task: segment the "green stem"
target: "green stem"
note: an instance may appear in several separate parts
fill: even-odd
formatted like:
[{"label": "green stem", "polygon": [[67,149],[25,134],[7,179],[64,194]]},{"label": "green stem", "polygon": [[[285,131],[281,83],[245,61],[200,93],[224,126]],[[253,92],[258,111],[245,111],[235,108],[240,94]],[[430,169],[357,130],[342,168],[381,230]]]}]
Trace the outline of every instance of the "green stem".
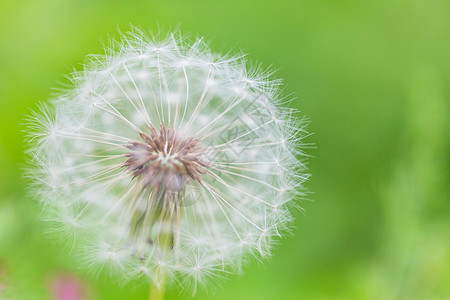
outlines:
[{"label": "green stem", "polygon": [[[170,231],[166,233],[163,228],[158,228],[158,234],[154,241],[156,247],[158,247],[161,255],[164,257],[167,253],[171,251],[174,241],[174,229],[173,231],[174,222],[176,222],[176,208],[171,207],[169,208],[161,204],[160,206],[162,206],[158,213],[158,221],[159,226],[165,222],[170,223],[172,227]],[[150,290],[149,300],[163,300],[164,297],[167,275],[165,268],[161,268],[156,270],[155,278],[152,282]],[[158,198],[159,203],[177,203],[172,199],[165,199],[170,196],[163,189]],[[154,283],[157,282],[158,284]]]},{"label": "green stem", "polygon": [[152,281],[152,282],[150,290],[149,300],[162,300],[164,299],[165,287],[165,278],[161,281],[159,286],[154,283],[156,282]]},{"label": "green stem", "polygon": [[[152,282],[150,292],[150,296],[149,300],[163,300],[165,291],[166,279],[167,275],[165,269],[161,268],[156,271],[155,278]],[[160,232],[158,236],[155,240],[156,245],[159,249],[161,251],[161,255],[165,255],[170,249],[172,244],[173,232],[167,233],[163,232],[159,229]],[[160,214],[160,218],[159,223],[162,224],[167,217],[167,211],[163,208]],[[171,217],[169,214],[169,219]]]}]

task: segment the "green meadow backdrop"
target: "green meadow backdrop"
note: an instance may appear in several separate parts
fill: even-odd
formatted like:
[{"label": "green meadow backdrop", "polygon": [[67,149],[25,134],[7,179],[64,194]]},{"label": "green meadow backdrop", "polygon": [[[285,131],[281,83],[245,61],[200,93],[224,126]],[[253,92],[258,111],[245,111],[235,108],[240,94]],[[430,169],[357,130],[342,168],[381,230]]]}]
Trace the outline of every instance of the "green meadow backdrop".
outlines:
[{"label": "green meadow backdrop", "polygon": [[[9,299],[53,299],[50,292],[55,280],[62,277],[77,281],[89,299],[147,299],[148,287],[142,280],[123,286],[103,275],[97,278],[84,272],[71,252],[53,236],[45,233],[46,227],[39,219],[40,209],[28,195],[21,171],[25,165],[23,119],[37,103],[46,101],[65,80],[63,75],[80,68],[86,54],[102,53],[102,42],[129,29],[130,24],[155,31],[179,27],[181,31],[205,36],[215,52],[227,52],[230,48],[250,53],[249,60],[275,66],[277,76],[287,83],[286,94],[294,93],[296,99],[290,104],[310,119],[309,131],[315,133],[304,142],[314,143],[317,148],[308,150],[311,179],[307,184],[310,194],[300,204],[306,211],[297,213],[294,235],[281,240],[272,257],[263,263],[249,262],[242,275],[230,275],[209,289],[198,291],[195,299],[450,299],[450,220],[449,165],[450,2],[443,0],[362,0],[272,1],[261,0],[199,1],[166,0],[162,1],[74,0],[0,0],[0,285]],[[181,295],[173,286],[167,293],[167,299],[190,299],[191,295]]]}]

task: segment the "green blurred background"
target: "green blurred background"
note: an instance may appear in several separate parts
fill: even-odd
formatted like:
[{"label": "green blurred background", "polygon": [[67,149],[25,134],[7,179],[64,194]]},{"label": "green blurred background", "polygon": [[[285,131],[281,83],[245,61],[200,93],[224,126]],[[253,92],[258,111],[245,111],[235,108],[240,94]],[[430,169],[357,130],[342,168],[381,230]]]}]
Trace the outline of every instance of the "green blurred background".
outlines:
[{"label": "green blurred background", "polygon": [[[241,275],[231,275],[212,290],[200,290],[195,299],[450,299],[450,223],[449,162],[450,2],[444,0],[306,1],[266,0],[196,1],[169,0],[163,1],[70,0],[0,0],[0,269],[9,294],[22,299],[49,299],[49,282],[60,274],[72,274],[81,280],[93,299],[146,299],[148,290],[144,282],[120,286],[105,276],[95,280],[77,267],[77,263],[64,246],[57,243],[57,238],[46,234],[35,202],[27,198],[21,172],[26,158],[23,152],[23,118],[38,101],[46,101],[73,68],[80,69],[85,55],[102,52],[101,40],[119,36],[118,30],[127,31],[130,24],[146,29],[170,29],[179,25],[182,31],[206,36],[215,52],[227,52],[230,47],[247,51],[252,59],[277,68],[277,75],[288,83],[286,93],[294,92],[297,98],[291,103],[312,121],[308,129],[315,134],[307,140],[318,147],[311,151],[310,171],[313,175],[308,184],[310,201],[302,201],[306,214],[297,213],[295,235],[282,240],[274,255],[263,264],[250,263]],[[190,295],[180,296],[176,288],[170,288],[166,299],[190,299]]]}]

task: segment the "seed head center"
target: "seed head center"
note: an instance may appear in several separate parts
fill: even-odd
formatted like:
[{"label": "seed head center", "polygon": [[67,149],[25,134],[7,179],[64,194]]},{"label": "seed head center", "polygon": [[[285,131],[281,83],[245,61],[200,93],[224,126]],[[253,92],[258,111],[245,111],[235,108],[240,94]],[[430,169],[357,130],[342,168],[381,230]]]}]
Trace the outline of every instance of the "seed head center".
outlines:
[{"label": "seed head center", "polygon": [[146,186],[158,189],[163,188],[168,191],[182,191],[189,180],[200,183],[202,183],[201,174],[207,173],[205,169],[209,164],[202,157],[205,149],[200,145],[201,139],[192,137],[184,137],[178,134],[171,128],[162,124],[158,132],[155,127],[151,126],[148,134],[140,132],[141,141],[135,141],[125,146],[131,151],[124,155],[128,158],[123,165],[134,178],[139,178]]}]

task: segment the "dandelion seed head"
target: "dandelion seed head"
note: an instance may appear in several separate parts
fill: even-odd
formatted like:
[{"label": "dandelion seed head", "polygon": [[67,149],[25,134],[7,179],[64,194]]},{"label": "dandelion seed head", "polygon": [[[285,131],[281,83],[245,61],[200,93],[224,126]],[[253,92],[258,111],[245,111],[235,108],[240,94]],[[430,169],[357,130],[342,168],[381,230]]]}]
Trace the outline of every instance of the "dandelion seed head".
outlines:
[{"label": "dandelion seed head", "polygon": [[87,266],[95,272],[103,270],[128,280],[144,276],[158,284],[166,276],[185,288],[190,287],[195,291],[197,287],[232,270],[240,271],[248,257],[270,256],[273,243],[287,231],[292,218],[290,211],[296,197],[302,193],[306,174],[300,147],[305,136],[304,123],[295,117],[295,111],[284,107],[286,102],[280,91],[280,80],[272,80],[272,72],[250,67],[244,56],[214,55],[202,38],[191,40],[176,33],[164,38],[153,36],[135,30],[107,49],[105,55],[89,56],[84,70],[72,74],[72,88],[48,105],[43,106],[31,115],[28,138],[33,167],[27,173],[32,180],[32,189],[57,228],[68,238],[79,239],[84,247],[81,252]]}]

